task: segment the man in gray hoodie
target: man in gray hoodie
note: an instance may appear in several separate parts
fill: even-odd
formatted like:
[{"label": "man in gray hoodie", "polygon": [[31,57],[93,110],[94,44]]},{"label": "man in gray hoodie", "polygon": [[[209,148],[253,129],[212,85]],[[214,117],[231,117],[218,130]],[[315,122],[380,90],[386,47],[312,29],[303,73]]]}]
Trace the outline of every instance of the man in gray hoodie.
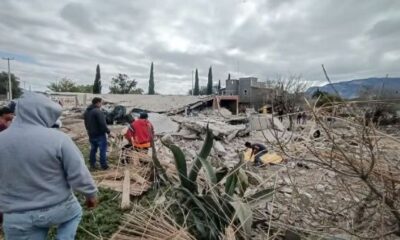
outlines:
[{"label": "man in gray hoodie", "polygon": [[51,128],[61,114],[61,106],[41,94],[27,93],[18,102],[16,110],[16,118],[8,129],[0,134],[0,212],[4,213],[3,229],[6,239],[14,240],[25,239],[41,240],[46,239],[50,227],[57,226],[57,239],[74,239],[82,214],[82,209],[72,191],[81,192],[86,198],[86,203],[89,208],[95,207],[97,189],[91,176],[84,162],[82,155],[70,137],[60,131]]}]

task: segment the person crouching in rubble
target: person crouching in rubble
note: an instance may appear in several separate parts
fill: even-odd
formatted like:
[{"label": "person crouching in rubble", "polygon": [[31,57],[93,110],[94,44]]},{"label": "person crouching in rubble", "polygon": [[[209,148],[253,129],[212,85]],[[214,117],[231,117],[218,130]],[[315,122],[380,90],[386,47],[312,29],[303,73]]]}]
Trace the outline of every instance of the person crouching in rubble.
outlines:
[{"label": "person crouching in rubble", "polygon": [[261,162],[261,157],[268,152],[267,148],[263,144],[257,143],[251,144],[250,142],[246,142],[245,145],[248,148],[252,149],[252,151],[250,157],[250,158],[254,155],[255,162],[254,163],[255,166],[259,166],[263,165],[262,160]]},{"label": "person crouching in rubble", "polygon": [[145,112],[141,112],[143,113],[140,113],[139,119],[135,120],[131,125],[131,129],[133,138],[133,142],[132,144],[136,150],[143,150],[147,151],[151,146],[151,142],[154,136],[154,130],[153,126],[148,119],[148,114]]},{"label": "person crouching in rubble", "polygon": [[86,198],[86,205],[90,208],[94,208],[97,202],[96,198],[97,188],[85,164],[82,154],[69,136],[62,132],[51,128],[61,114],[62,108],[44,95],[33,93],[25,93],[18,103],[15,111],[16,117],[8,129],[0,134],[0,212],[4,213],[3,227],[5,239],[16,240],[23,239],[46,240],[50,227],[57,227],[57,234],[56,239],[71,240],[75,238],[77,228],[82,217],[82,208],[72,192],[81,192]]}]

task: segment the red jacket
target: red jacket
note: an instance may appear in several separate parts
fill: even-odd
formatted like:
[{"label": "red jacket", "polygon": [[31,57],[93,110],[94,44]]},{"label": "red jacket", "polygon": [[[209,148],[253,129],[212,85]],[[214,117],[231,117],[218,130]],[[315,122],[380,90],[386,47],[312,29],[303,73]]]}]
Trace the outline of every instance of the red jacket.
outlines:
[{"label": "red jacket", "polygon": [[131,141],[133,140],[132,144],[136,147],[149,147],[150,145],[151,139],[153,136],[154,132],[152,124],[146,119],[138,119],[133,122],[132,122],[128,131],[125,135],[126,138]]}]

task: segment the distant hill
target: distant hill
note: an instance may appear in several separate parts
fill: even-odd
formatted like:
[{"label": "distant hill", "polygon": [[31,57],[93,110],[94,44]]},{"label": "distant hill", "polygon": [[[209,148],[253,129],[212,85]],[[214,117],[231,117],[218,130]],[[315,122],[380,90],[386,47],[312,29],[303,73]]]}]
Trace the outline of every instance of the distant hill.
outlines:
[{"label": "distant hill", "polygon": [[400,78],[369,78],[365,79],[359,79],[347,81],[339,82],[318,87],[310,87],[306,92],[307,95],[312,95],[318,89],[322,91],[330,93],[335,94],[334,87],[337,90],[342,98],[351,99],[358,98],[360,93],[366,90],[377,93],[381,90],[383,83],[383,94],[397,95],[400,97]]}]

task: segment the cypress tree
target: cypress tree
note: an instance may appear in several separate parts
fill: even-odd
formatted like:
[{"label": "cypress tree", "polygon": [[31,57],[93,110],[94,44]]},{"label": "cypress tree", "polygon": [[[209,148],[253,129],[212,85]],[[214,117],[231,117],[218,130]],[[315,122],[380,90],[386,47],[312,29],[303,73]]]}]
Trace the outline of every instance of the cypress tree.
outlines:
[{"label": "cypress tree", "polygon": [[230,72],[228,75],[228,80],[232,79],[231,78]]},{"label": "cypress tree", "polygon": [[207,91],[207,95],[212,95],[213,93],[213,88],[212,73],[212,67],[210,66],[208,74],[208,78]]},{"label": "cypress tree", "polygon": [[153,61],[151,64],[150,74],[149,83],[148,94],[150,95],[154,95],[155,93],[154,86],[155,88],[154,81],[153,65]]},{"label": "cypress tree", "polygon": [[99,63],[96,68],[96,74],[93,86],[93,93],[96,94],[100,94],[101,92],[102,84],[101,86],[101,81],[100,68]]},{"label": "cypress tree", "polygon": [[221,80],[219,80],[218,85],[218,93],[221,89]]},{"label": "cypress tree", "polygon": [[195,84],[193,92],[193,95],[198,96],[200,92],[199,85],[198,69],[196,69],[195,76]]}]

